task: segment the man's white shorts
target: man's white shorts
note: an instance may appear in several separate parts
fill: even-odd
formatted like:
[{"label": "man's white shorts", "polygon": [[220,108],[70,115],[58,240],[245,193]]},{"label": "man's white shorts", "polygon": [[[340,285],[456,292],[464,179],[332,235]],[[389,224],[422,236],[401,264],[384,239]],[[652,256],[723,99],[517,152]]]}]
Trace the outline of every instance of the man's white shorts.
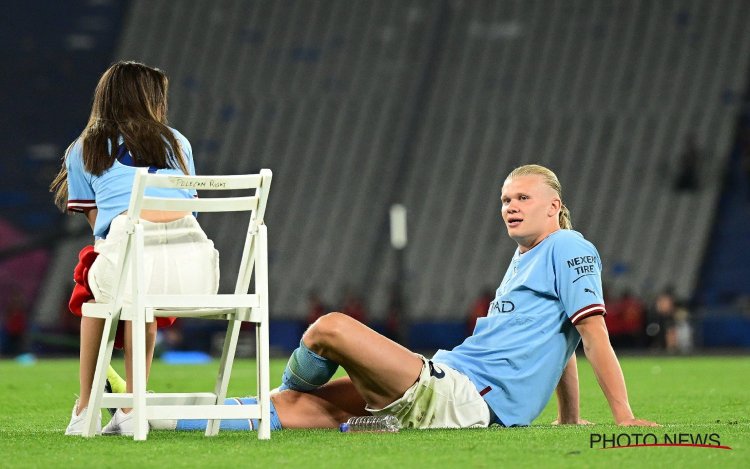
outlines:
[{"label": "man's white shorts", "polygon": [[443,364],[433,363],[421,355],[423,363],[421,373],[416,383],[407,390],[402,397],[382,409],[365,409],[375,415],[393,415],[398,418],[403,428],[455,428],[488,427],[490,423],[490,409],[471,381],[463,374]]},{"label": "man's white shorts", "polygon": [[[141,219],[144,230],[144,269],[146,290],[146,294],[178,294],[182,293],[213,294],[218,291],[219,273],[219,255],[212,242],[207,237],[193,215],[172,222],[164,223],[153,223]],[[127,235],[125,231],[126,218],[123,214],[113,219],[107,239],[96,240],[95,251],[99,254],[89,271],[88,278],[91,290],[97,302],[110,302],[114,294],[116,269],[120,248]],[[125,286],[125,297],[128,302],[131,289],[131,276],[127,275]]]}]

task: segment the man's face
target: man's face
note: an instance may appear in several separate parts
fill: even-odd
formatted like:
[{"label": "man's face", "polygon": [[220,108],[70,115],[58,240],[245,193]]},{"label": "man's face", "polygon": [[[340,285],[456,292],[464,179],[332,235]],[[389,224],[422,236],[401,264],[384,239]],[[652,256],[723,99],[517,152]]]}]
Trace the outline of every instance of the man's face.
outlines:
[{"label": "man's face", "polygon": [[559,229],[558,215],[561,203],[555,191],[544,183],[542,176],[536,175],[519,176],[506,180],[503,186],[501,195],[502,205],[502,217],[506,225],[509,236],[519,244],[522,253],[534,246],[552,232]]}]

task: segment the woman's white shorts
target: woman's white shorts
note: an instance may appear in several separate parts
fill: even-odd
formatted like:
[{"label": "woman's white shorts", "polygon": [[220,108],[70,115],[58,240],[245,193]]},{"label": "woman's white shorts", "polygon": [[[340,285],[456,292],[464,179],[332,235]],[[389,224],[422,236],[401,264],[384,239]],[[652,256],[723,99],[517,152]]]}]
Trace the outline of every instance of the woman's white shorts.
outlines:
[{"label": "woman's white shorts", "polygon": [[[141,220],[144,230],[144,269],[146,294],[178,294],[182,293],[213,294],[218,291],[219,281],[219,254],[194,217],[191,215],[172,222],[156,223]],[[120,248],[125,239],[126,216],[120,215],[113,220],[107,238],[95,241],[95,251],[99,254],[88,273],[88,281],[96,302],[108,302],[112,300],[115,293],[116,270]],[[130,303],[131,278],[128,274],[125,285],[125,301]]]}]

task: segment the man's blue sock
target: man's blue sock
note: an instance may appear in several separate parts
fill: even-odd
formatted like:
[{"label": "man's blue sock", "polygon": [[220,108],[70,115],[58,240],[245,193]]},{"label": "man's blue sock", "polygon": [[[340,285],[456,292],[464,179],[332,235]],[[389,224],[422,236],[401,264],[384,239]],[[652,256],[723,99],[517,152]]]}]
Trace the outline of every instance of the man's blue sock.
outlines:
[{"label": "man's blue sock", "polygon": [[[220,430],[224,431],[257,430],[259,423],[258,419],[226,419],[221,421]],[[194,420],[195,419],[187,420],[179,419],[174,430],[181,431],[206,431],[208,420],[204,419]],[[229,398],[225,399],[225,405],[252,405],[257,404],[257,399],[253,397],[248,397],[244,398]],[[271,430],[281,430],[282,428],[273,401],[270,401],[270,422]]]},{"label": "man's blue sock", "polygon": [[305,392],[311,391],[327,383],[337,370],[338,364],[315,353],[308,348],[301,339],[300,345],[291,355],[282,377],[282,383],[278,390],[283,390],[288,389]]}]

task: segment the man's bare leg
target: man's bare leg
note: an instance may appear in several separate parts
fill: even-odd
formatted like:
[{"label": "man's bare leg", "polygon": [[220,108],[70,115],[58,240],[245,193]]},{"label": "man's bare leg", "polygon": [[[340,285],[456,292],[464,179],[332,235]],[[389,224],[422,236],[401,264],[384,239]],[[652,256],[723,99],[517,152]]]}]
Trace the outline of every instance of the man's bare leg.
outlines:
[{"label": "man's bare leg", "polygon": [[371,408],[382,408],[401,397],[418,379],[423,364],[419,356],[350,317],[340,313],[330,313],[317,320],[303,335],[302,342],[313,352],[344,367],[358,393]]},{"label": "man's bare leg", "polygon": [[316,390],[309,392],[299,392],[290,390],[282,391],[273,395],[272,400],[283,429],[284,428],[338,428],[339,424],[354,416],[369,415],[365,410],[365,402],[348,377],[344,377],[332,381]]},{"label": "man's bare leg", "polygon": [[379,334],[348,316],[338,313],[331,313],[319,319],[303,336],[303,345],[325,359],[334,361],[346,369],[350,376],[331,381],[312,391],[302,392],[289,389],[273,394],[271,399],[282,428],[338,428],[339,424],[354,416],[369,415],[364,407],[382,408],[399,398],[417,381],[422,368],[422,360],[414,353]]}]

